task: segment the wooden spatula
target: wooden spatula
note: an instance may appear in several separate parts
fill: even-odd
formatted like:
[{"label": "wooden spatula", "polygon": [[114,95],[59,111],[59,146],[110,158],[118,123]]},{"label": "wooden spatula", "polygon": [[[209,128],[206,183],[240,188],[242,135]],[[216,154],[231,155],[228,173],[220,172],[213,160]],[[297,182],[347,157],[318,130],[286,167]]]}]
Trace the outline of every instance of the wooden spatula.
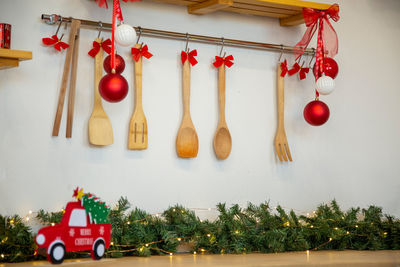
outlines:
[{"label": "wooden spatula", "polygon": [[225,116],[225,66],[223,63],[218,69],[218,78],[219,112],[219,121],[216,132],[214,138],[214,149],[217,157],[222,160],[226,159],[229,155],[231,151],[232,145],[232,139],[228,128],[226,123]]},{"label": "wooden spatula", "polygon": [[[130,125],[128,139],[128,149],[135,150],[142,150],[148,148],[148,142],[147,123],[146,118],[144,114],[142,103],[142,57],[140,57],[138,61],[134,61],[135,83],[135,106],[133,114],[130,121]],[[141,49],[141,44],[136,44],[135,48]]]},{"label": "wooden spatula", "polygon": [[[101,97],[98,89],[99,83],[103,73],[103,54],[104,52],[100,45],[100,49],[95,58],[95,74],[94,97],[94,105],[93,110],[91,116],[89,120],[89,142],[93,145],[104,146],[108,145],[113,144],[113,132],[111,123],[109,119],[102,106]],[[95,40],[99,43],[102,41],[99,37]]]},{"label": "wooden spatula", "polygon": [[183,100],[184,110],[183,117],[178,133],[176,141],[176,147],[178,156],[184,158],[192,158],[197,156],[198,152],[198,137],[191,118],[190,113],[190,67],[189,62],[190,61],[186,60],[183,65],[183,83],[182,81],[183,89]]}]

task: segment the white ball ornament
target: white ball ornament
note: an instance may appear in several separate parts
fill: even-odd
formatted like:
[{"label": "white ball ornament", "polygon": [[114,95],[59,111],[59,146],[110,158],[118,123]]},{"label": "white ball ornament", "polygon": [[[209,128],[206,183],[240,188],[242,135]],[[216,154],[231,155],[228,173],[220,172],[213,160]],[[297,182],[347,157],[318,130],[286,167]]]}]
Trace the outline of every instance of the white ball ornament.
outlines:
[{"label": "white ball ornament", "polygon": [[327,95],[333,92],[335,86],[335,82],[334,81],[330,76],[325,76],[327,75],[323,74],[322,75],[316,82],[316,90],[317,90],[319,94],[326,95]]},{"label": "white ball ornament", "polygon": [[135,29],[131,26],[127,24],[122,24],[118,26],[115,31],[115,40],[119,45],[124,46],[130,46],[135,44],[136,40],[136,33]]}]

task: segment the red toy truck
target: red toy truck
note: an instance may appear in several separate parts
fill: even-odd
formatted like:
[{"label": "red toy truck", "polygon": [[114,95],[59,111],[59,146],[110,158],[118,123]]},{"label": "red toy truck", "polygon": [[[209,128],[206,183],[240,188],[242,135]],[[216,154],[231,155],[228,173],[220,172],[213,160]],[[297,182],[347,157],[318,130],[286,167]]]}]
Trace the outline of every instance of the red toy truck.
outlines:
[{"label": "red toy truck", "polygon": [[43,255],[47,255],[48,260],[54,264],[62,264],[66,252],[90,250],[92,258],[95,260],[99,260],[104,256],[106,248],[109,248],[111,236],[111,224],[107,223],[103,224],[96,224],[96,219],[92,220],[92,215],[87,213],[80,201],[75,202],[69,202],[66,207],[65,212],[61,220],[60,224],[45,227],[39,230],[35,238],[35,241],[38,246],[37,252]]}]

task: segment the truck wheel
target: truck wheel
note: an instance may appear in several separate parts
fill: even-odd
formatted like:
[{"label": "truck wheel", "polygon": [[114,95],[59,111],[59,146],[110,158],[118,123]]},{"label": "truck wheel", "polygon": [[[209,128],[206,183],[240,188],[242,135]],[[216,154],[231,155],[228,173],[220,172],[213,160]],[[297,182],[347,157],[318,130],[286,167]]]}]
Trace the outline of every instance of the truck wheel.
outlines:
[{"label": "truck wheel", "polygon": [[95,260],[99,260],[104,256],[105,252],[105,244],[103,240],[99,240],[95,243],[93,251],[91,253],[92,258]]},{"label": "truck wheel", "polygon": [[65,254],[65,247],[63,244],[57,243],[59,244],[56,244],[51,248],[50,253],[48,256],[49,260],[52,264],[60,264],[63,262]]}]

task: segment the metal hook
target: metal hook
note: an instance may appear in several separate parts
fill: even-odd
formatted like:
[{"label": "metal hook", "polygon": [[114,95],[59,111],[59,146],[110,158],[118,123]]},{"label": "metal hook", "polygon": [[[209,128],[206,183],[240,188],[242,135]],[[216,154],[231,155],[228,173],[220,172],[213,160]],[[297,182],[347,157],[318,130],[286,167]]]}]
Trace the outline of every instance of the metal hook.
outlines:
[{"label": "metal hook", "polygon": [[308,65],[311,69],[311,64],[315,56],[315,50],[316,49],[312,48],[313,52],[311,59]]},{"label": "metal hook", "polygon": [[188,54],[189,50],[188,45],[190,37],[188,33],[186,33],[186,45],[185,52],[187,52]]},{"label": "metal hook", "polygon": [[99,36],[96,38],[100,38],[100,35],[102,31],[103,27],[103,25],[101,21],[99,21],[99,25],[100,27],[98,35]]},{"label": "metal hook", "polygon": [[221,49],[219,54],[221,57],[224,46],[224,37],[222,37],[221,40],[222,41],[221,45]]},{"label": "metal hook", "polygon": [[280,56],[278,60],[279,63],[281,59],[283,54],[283,46],[281,43],[280,48],[281,46],[281,52]]},{"label": "metal hook", "polygon": [[138,27],[138,31],[139,31],[138,37],[136,43],[137,44],[138,44],[142,33],[142,29],[139,25]]},{"label": "metal hook", "polygon": [[59,30],[62,24],[62,19],[61,19],[56,31],[55,35],[58,35]]}]

